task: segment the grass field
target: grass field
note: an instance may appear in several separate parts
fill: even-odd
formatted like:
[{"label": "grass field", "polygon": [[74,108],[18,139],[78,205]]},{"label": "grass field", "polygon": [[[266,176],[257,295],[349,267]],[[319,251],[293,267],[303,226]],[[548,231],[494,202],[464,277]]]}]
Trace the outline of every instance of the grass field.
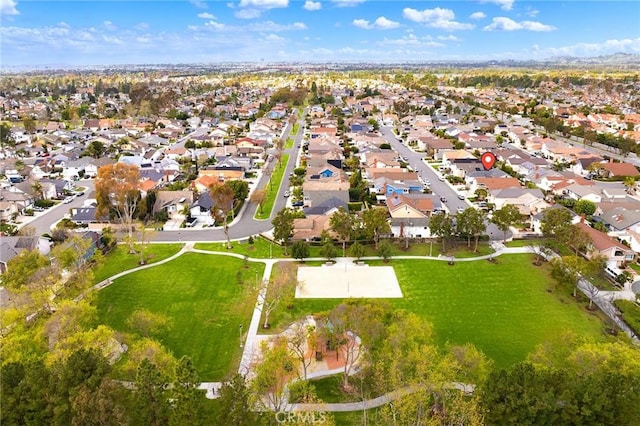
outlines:
[{"label": "grass field", "polygon": [[[591,314],[562,291],[553,292],[554,285],[545,267],[535,267],[531,265],[531,257],[527,255],[498,256],[496,264],[487,261],[457,262],[452,266],[440,261],[406,260],[394,260],[389,263],[394,267],[404,295],[403,299],[392,299],[388,301],[393,307],[412,311],[433,324],[438,344],[444,345],[448,342],[454,344],[473,343],[495,362],[498,367],[505,367],[522,360],[539,344],[561,334],[567,330],[593,337],[601,336],[604,325],[595,315]],[[327,311],[341,301],[337,299],[296,299],[291,309],[282,308],[273,313],[271,322],[275,329],[303,315]],[[375,260],[371,265],[378,265],[383,263]]]},{"label": "grass field", "polygon": [[122,277],[98,293],[97,298],[99,321],[121,332],[135,333],[127,324],[127,320],[136,309],[144,309],[165,316],[171,325],[169,329],[153,337],[158,340],[178,358],[186,354],[191,358],[203,381],[214,381],[221,380],[237,367],[241,350],[239,346],[239,324],[243,325],[244,333],[248,328],[255,300],[254,282],[256,276],[261,277],[264,269],[263,264],[250,263],[246,269],[242,260],[229,257],[187,253],[168,263]]},{"label": "grass field", "polygon": [[[94,270],[94,283],[97,283],[118,273],[139,266],[139,256],[136,254],[129,254],[128,245],[120,244],[105,256],[104,263]],[[149,244],[145,250],[149,256],[146,263],[154,263],[169,257],[175,254],[182,248],[182,244]]]}]

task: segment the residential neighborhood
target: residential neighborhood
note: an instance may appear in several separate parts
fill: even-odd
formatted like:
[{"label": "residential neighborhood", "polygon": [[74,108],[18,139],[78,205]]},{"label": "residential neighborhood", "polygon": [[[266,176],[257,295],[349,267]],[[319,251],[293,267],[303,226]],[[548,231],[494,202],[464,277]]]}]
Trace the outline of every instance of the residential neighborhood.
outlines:
[{"label": "residential neighborhood", "polygon": [[[95,293],[100,319],[119,316],[121,306],[136,305],[128,319],[110,320],[123,330],[101,329],[83,340],[100,339],[101,352],[138,397],[144,386],[140,374],[176,354],[186,354],[169,365],[174,374],[193,368],[193,392],[210,400],[234,400],[227,392],[233,379],[243,382],[257,399],[240,410],[242,413],[316,410],[315,388],[296,394],[295,382],[314,383],[321,392],[327,377],[342,377],[334,390],[342,399],[328,404],[328,412],[376,410],[377,419],[387,419],[383,400],[416,392],[413,381],[369,385],[367,396],[353,402],[356,378],[379,381],[392,357],[419,360],[426,346],[409,355],[402,343],[390,344],[402,331],[431,330],[424,318],[435,321],[434,333],[443,343],[433,353],[456,364],[438,387],[460,393],[463,401],[475,391],[491,403],[483,386],[493,381],[470,375],[459,381],[454,374],[487,362],[486,370],[500,374],[549,342],[543,339],[579,339],[582,332],[599,340],[620,339],[635,346],[640,331],[636,321],[640,294],[640,85],[636,71],[620,70],[603,89],[603,77],[574,71],[369,69],[342,73],[312,65],[239,74],[149,70],[145,73],[37,73],[29,76],[5,75],[0,80],[0,303],[14,315],[2,334],[92,303],[88,295]],[[220,350],[194,356],[208,380],[195,380],[195,367],[188,367],[190,353],[172,339],[188,339],[203,331],[219,333]],[[56,358],[51,362],[68,362],[68,352],[83,345],[65,340],[66,326],[48,322],[43,331]],[[486,320],[517,323],[505,338],[497,329],[473,330]],[[273,366],[270,354],[287,358],[298,352],[303,368]],[[522,329],[531,336],[525,344],[508,348]],[[149,310],[141,302],[146,296],[163,301]],[[450,320],[446,305],[450,303],[464,320]],[[182,379],[158,388],[182,391]],[[167,320],[175,311],[189,312],[174,324]],[[121,292],[120,282],[140,293],[134,297]],[[495,298],[509,299],[507,307],[493,308]],[[273,368],[283,383],[271,384]],[[194,290],[194,282],[207,285],[206,291]]]}]

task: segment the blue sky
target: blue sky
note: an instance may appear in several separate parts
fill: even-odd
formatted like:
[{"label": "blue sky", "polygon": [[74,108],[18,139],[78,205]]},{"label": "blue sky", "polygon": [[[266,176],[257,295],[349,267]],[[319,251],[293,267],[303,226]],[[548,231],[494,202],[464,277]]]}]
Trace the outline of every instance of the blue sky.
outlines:
[{"label": "blue sky", "polygon": [[89,65],[247,61],[357,61],[380,62],[444,60],[541,59],[557,56],[599,56],[617,52],[640,53],[640,1],[564,1],[474,0],[460,1],[288,0],[242,0],[228,1],[186,0],[164,1],[46,1],[0,0],[0,60],[3,68],[51,65]]}]

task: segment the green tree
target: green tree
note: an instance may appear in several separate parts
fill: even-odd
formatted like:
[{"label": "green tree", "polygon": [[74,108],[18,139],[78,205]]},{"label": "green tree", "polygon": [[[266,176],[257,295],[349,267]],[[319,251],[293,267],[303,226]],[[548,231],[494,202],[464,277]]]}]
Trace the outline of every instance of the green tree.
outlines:
[{"label": "green tree", "polygon": [[520,213],[517,207],[513,205],[509,204],[505,204],[501,209],[494,211],[491,220],[504,234],[503,240],[506,242],[506,238],[507,232],[511,226],[515,225],[520,221],[521,217]]},{"label": "green tree", "polygon": [[357,241],[355,241],[351,246],[349,249],[349,254],[357,260],[359,261],[361,257],[365,255],[365,250],[364,246]]},{"label": "green tree", "polygon": [[30,134],[31,134],[35,133],[36,129],[36,122],[33,118],[29,117],[27,117],[23,119],[23,123],[25,131]]},{"label": "green tree", "polygon": [[218,400],[220,405],[219,418],[220,424],[226,425],[243,426],[253,426],[257,422],[250,403],[250,393],[245,378],[236,372],[228,382],[224,382],[220,390],[220,396]]},{"label": "green tree", "polygon": [[368,210],[364,211],[362,219],[362,224],[364,232],[367,238],[374,240],[376,250],[377,249],[380,235],[390,233],[391,231],[390,225],[388,221],[388,214],[386,210],[375,208],[373,208]]},{"label": "green tree", "polygon": [[107,150],[107,149],[103,143],[98,140],[93,140],[87,147],[87,154],[94,158],[100,158],[104,155]]},{"label": "green tree", "polygon": [[15,147],[16,142],[11,131],[11,126],[7,123],[0,123],[0,150],[4,150],[8,147]]},{"label": "green tree", "polygon": [[577,285],[583,271],[587,268],[586,261],[582,258],[576,255],[569,256],[557,257],[551,260],[552,270],[551,276],[561,284],[572,286],[573,288],[573,296],[577,298]]},{"label": "green tree", "polygon": [[434,214],[431,216],[429,226],[431,235],[437,236],[441,238],[443,247],[443,252],[446,252],[446,240],[452,237],[454,233],[453,219],[451,215],[443,212],[443,213]]},{"label": "green tree", "polygon": [[292,246],[292,254],[293,258],[298,259],[302,261],[309,256],[310,252],[309,246],[307,242],[301,240],[295,241]]},{"label": "green tree", "polygon": [[284,247],[284,254],[287,255],[287,246],[293,234],[293,228],[294,218],[293,211],[289,208],[285,207],[277,213],[272,222],[273,227],[274,225],[273,236],[275,241],[281,243]]},{"label": "green tree", "polygon": [[225,184],[212,185],[209,190],[213,204],[212,211],[215,221],[218,223],[222,222],[227,244],[227,248],[232,248],[229,233],[229,214],[232,213],[234,206],[235,196],[233,188]]},{"label": "green tree", "polygon": [[276,339],[271,347],[264,342],[261,347],[262,359],[256,366],[254,370],[255,375],[251,383],[251,388],[256,397],[256,401],[260,406],[269,411],[279,412],[286,409],[287,400],[286,397],[287,383],[296,376],[295,367],[296,360],[291,354],[284,339]]},{"label": "green tree", "polygon": [[565,243],[570,234],[570,229],[572,214],[567,208],[549,208],[543,211],[543,216],[541,222],[541,229],[543,237],[547,240],[549,245],[558,249],[560,245]]},{"label": "green tree", "polygon": [[382,258],[385,263],[388,262],[388,261],[391,256],[392,252],[392,248],[390,243],[388,240],[384,239],[379,243],[377,251],[377,255]]},{"label": "green tree", "polygon": [[154,426],[167,424],[169,411],[168,398],[168,393],[166,389],[167,378],[163,375],[155,364],[145,358],[138,365],[135,383],[135,387],[136,411],[140,421],[144,424]]},{"label": "green tree", "polygon": [[229,186],[232,190],[234,195],[234,199],[237,203],[246,199],[249,193],[249,187],[248,182],[241,180],[230,180],[225,182],[225,185]]},{"label": "green tree", "polygon": [[346,256],[346,242],[351,240],[356,224],[356,218],[348,212],[341,206],[337,211],[332,214],[329,221],[331,229],[336,233],[342,242],[343,250],[343,256]]},{"label": "green tree", "polygon": [[320,251],[323,257],[324,257],[329,261],[336,257],[337,251],[333,243],[334,242],[330,240],[326,240],[323,244],[320,249]]},{"label": "green tree", "polygon": [[24,364],[20,362],[12,362],[3,365],[0,371],[2,379],[0,383],[2,408],[0,412],[0,417],[2,425],[24,425],[53,424],[54,417],[53,392],[52,383],[53,379],[50,371],[41,360],[33,360]]},{"label": "green tree", "polygon": [[624,184],[626,191],[630,194],[631,194],[635,193],[636,183],[634,177],[625,177],[623,184]]},{"label": "green tree", "polygon": [[596,204],[591,201],[585,199],[581,199],[576,202],[574,206],[574,210],[577,214],[581,215],[583,214],[587,216],[592,216],[596,211]]},{"label": "green tree", "polygon": [[170,392],[172,401],[172,409],[170,419],[170,424],[179,425],[190,425],[197,424],[201,418],[200,407],[200,402],[203,397],[202,393],[198,388],[200,382],[198,374],[189,357],[183,356],[179,361],[176,369],[174,382]]},{"label": "green tree", "polygon": [[376,303],[364,303],[357,301],[350,301],[337,306],[329,313],[328,318],[333,328],[333,333],[337,338],[337,347],[343,356],[344,362],[342,386],[344,390],[351,390],[349,378],[354,367],[369,348],[374,348],[381,342],[384,332],[383,318],[387,315],[388,306]]}]

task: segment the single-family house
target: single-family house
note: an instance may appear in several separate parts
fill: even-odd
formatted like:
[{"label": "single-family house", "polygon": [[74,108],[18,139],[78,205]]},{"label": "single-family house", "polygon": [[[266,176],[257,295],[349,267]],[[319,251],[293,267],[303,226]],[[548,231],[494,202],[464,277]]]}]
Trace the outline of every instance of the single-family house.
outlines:
[{"label": "single-family house", "polygon": [[37,236],[3,236],[0,239],[0,274],[5,273],[8,269],[8,262],[23,251],[37,250],[44,255],[48,254],[50,249],[50,242],[48,239]]},{"label": "single-family house", "polygon": [[328,232],[330,236],[334,234],[331,229],[330,222],[331,214],[324,215],[312,214],[307,216],[304,218],[298,218],[294,219],[292,240],[296,241],[300,240],[309,241],[319,240],[323,232]]},{"label": "single-family house", "polygon": [[634,177],[639,175],[638,169],[630,163],[619,163],[609,162],[607,163],[602,163],[599,165],[598,174],[603,177],[614,177],[618,176],[627,177]]},{"label": "single-family house", "polygon": [[192,205],[189,211],[190,217],[199,223],[206,226],[210,226],[214,225],[214,218],[212,214],[211,214],[214,203],[209,191],[205,191],[200,194],[198,198]]},{"label": "single-family house", "polygon": [[163,211],[166,211],[168,217],[172,217],[174,214],[183,212],[185,208],[189,208],[193,204],[194,196],[193,192],[189,190],[175,191],[167,191],[161,190],[156,193],[156,200],[153,207],[153,214]]},{"label": "single-family house", "polygon": [[509,204],[516,206],[522,215],[528,216],[532,214],[536,214],[550,205],[544,201],[544,195],[540,189],[516,188],[508,188],[489,192],[488,201],[489,202],[494,204],[496,209],[501,209],[504,205]]},{"label": "single-family house", "polygon": [[586,257],[590,258],[597,254],[606,257],[608,264],[618,268],[622,267],[631,262],[635,259],[635,254],[633,250],[612,238],[605,233],[597,230],[582,221],[577,224],[579,228],[591,237],[592,242],[587,249]]}]

